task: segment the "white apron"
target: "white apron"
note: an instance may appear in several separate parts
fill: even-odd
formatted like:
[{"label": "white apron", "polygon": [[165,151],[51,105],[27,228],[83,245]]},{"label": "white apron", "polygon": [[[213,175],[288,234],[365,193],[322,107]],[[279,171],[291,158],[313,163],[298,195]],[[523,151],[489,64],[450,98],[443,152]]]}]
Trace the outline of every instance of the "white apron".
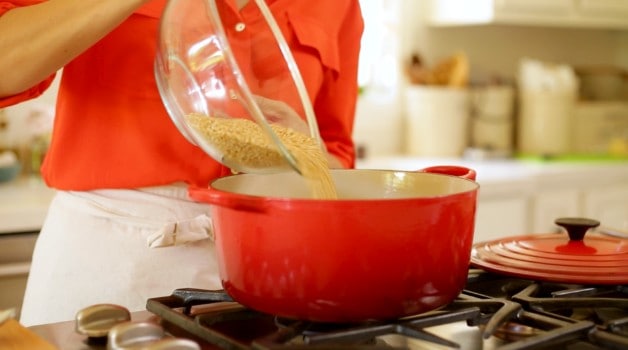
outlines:
[{"label": "white apron", "polygon": [[174,289],[188,287],[210,289],[221,289],[215,254],[208,205],[196,203],[188,199],[185,184],[132,190],[100,190],[85,192],[58,192],[52,202],[35,248],[20,320],[26,326],[74,319],[77,311],[87,306],[99,303],[111,303],[121,305],[132,311],[145,310],[147,298],[170,295]]}]

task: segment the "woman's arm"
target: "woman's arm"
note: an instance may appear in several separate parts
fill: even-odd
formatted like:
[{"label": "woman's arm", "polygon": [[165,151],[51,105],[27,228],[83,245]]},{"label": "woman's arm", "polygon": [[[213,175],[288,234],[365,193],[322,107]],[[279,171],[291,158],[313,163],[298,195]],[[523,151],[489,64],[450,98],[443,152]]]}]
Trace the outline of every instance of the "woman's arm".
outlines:
[{"label": "woman's arm", "polygon": [[20,7],[9,11],[0,17],[0,78],[0,97],[10,96],[22,92],[53,74],[116,27],[142,5],[151,0],[48,0],[35,5]]}]

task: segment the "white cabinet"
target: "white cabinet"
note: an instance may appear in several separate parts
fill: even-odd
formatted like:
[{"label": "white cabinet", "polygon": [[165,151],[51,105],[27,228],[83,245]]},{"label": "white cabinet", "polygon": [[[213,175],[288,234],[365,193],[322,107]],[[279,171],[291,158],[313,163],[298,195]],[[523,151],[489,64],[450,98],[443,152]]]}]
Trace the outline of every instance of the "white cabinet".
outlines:
[{"label": "white cabinet", "polygon": [[55,191],[47,187],[40,178],[20,178],[16,180],[0,184],[0,310],[8,308],[16,308],[19,316],[26,284],[29,272],[33,249],[40,229]]},{"label": "white cabinet", "polygon": [[466,25],[493,24],[502,24],[577,27],[606,28],[610,29],[615,28],[624,29],[628,28],[628,1],[622,0],[427,0],[426,19],[429,24],[437,26]]},{"label": "white cabinet", "polygon": [[503,22],[521,23],[519,22],[530,23],[547,21],[559,18],[563,18],[572,15],[572,0],[496,0],[492,2],[493,4],[493,19]]},{"label": "white cabinet", "polygon": [[580,192],[576,189],[562,189],[543,192],[536,194],[531,200],[532,215],[531,216],[531,232],[536,233],[543,233],[558,232],[561,230],[554,223],[555,219],[562,217],[576,217],[581,215],[580,208]]},{"label": "white cabinet", "polygon": [[625,0],[580,0],[576,2],[577,4],[577,9],[581,15],[595,21],[596,20],[612,22],[618,21],[625,22],[628,15],[628,2]]},{"label": "white cabinet", "polygon": [[533,232],[544,233],[548,232],[561,231],[554,223],[555,218],[568,216],[577,217],[584,217],[597,220],[604,226],[628,233],[628,163],[624,162],[565,164],[563,168],[553,170],[549,168],[541,173],[536,177],[534,194],[531,199],[531,214],[530,221]]},{"label": "white cabinet", "polygon": [[16,308],[18,316],[22,305],[23,297],[30,268],[30,263],[37,236],[35,231],[30,233],[8,234],[0,234],[0,310],[11,308]]},{"label": "white cabinet", "polygon": [[515,197],[505,197],[499,198],[481,199],[478,203],[474,238],[474,242],[479,242],[497,239],[504,237],[524,234],[528,232],[528,205],[526,199],[522,197],[517,196]]},{"label": "white cabinet", "polygon": [[628,183],[621,186],[610,186],[587,191],[584,195],[584,215],[588,217],[593,218],[600,221],[601,226],[619,230],[623,232],[628,232]]},{"label": "white cabinet", "polygon": [[553,222],[559,217],[585,217],[601,221],[601,226],[624,233],[628,233],[628,183],[617,185],[585,187],[576,185],[566,188],[546,190],[545,186],[526,194],[519,192],[495,198],[479,198],[474,241],[477,242],[497,239],[502,237],[535,233],[543,234],[563,231]]},{"label": "white cabinet", "polygon": [[368,169],[382,169],[415,170],[430,166],[447,164],[464,166],[476,170],[479,186],[475,227],[474,242],[480,242],[512,236],[538,233],[545,234],[562,230],[553,222],[559,217],[585,217],[598,220],[606,227],[628,233],[628,162],[535,162],[511,160],[490,160],[480,161],[457,159],[437,159],[402,156],[395,157],[376,157],[358,161],[357,168]]}]

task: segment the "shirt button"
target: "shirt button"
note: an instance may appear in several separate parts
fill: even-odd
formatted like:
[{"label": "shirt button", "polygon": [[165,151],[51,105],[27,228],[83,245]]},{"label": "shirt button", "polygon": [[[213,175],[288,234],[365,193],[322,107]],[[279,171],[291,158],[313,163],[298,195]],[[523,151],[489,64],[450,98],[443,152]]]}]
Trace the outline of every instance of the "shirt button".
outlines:
[{"label": "shirt button", "polygon": [[235,25],[235,29],[237,32],[241,32],[245,29],[246,25],[244,23],[240,22]]}]

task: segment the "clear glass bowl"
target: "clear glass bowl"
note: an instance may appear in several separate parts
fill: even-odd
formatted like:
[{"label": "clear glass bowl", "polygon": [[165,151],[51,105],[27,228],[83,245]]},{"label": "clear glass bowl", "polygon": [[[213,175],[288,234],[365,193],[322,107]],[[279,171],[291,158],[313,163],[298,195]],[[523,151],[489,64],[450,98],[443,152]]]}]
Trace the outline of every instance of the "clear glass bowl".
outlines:
[{"label": "clear glass bowl", "polygon": [[[312,106],[295,61],[272,15],[263,0],[251,1],[261,13],[261,20],[251,22],[250,26],[237,20],[235,9],[228,6],[226,1],[204,0],[169,0],[161,19],[157,56],[155,62],[155,75],[161,97],[172,120],[182,134],[191,142],[200,147],[211,157],[236,171],[262,173],[284,170],[290,166],[299,172],[295,159],[283,143],[273,123],[286,127],[297,118],[301,119],[301,130],[321,145],[320,137]],[[259,161],[259,152],[274,152],[275,158],[266,155],[265,161]],[[243,144],[244,135],[250,132],[252,126],[255,135],[250,135],[247,144]],[[276,113],[278,108],[289,113]]]}]

